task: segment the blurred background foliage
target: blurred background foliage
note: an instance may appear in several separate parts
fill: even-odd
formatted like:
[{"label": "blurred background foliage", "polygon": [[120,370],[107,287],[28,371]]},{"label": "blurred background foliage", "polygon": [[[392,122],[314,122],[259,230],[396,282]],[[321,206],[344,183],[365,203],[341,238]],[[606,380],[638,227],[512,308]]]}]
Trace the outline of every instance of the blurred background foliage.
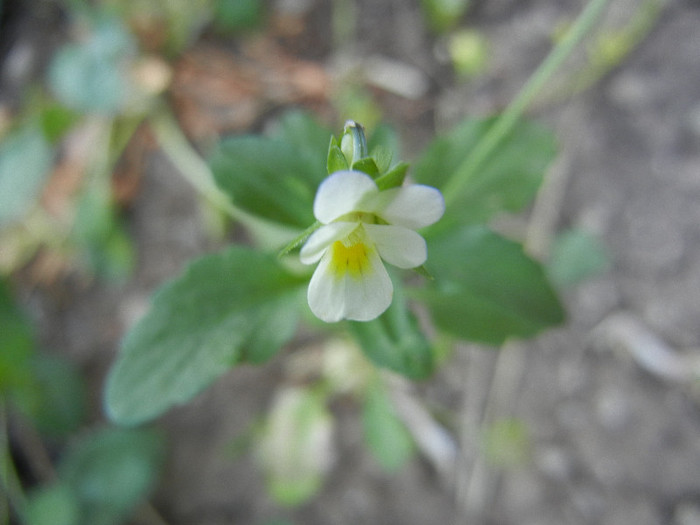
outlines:
[{"label": "blurred background foliage", "polygon": [[[0,456],[3,490],[0,500],[0,523],[107,525],[121,523],[139,509],[157,484],[165,456],[165,438],[152,430],[122,430],[107,425],[91,410],[86,373],[57,349],[40,345],[36,320],[30,319],[20,288],[49,287],[69,275],[100,279],[117,286],[127,280],[139,258],[123,218],[139,192],[145,154],[157,143],[175,161],[189,162],[177,142],[186,138],[200,151],[210,152],[220,136],[258,127],[263,117],[289,106],[303,106],[332,121],[348,115],[368,126],[391,149],[398,151],[398,135],[381,126],[382,112],[376,93],[376,64],[365,62],[333,78],[315,61],[297,56],[285,46],[301,29],[294,10],[258,0],[0,0],[0,63],[3,73],[0,96]],[[283,504],[296,504],[314,495],[332,462],[327,444],[331,426],[328,399],[349,394],[358,401],[367,445],[383,469],[396,472],[417,449],[411,433],[399,416],[383,377],[345,340],[329,342],[320,371],[302,386],[281,388],[246,448],[256,449],[273,498]],[[459,223],[482,223],[495,209],[520,210],[535,194],[541,173],[555,151],[549,135],[535,126],[517,129],[527,141],[513,141],[485,170],[503,173],[529,149],[540,151],[516,182],[484,176],[489,182],[461,204]],[[457,80],[467,82],[489,67],[489,45],[478,31],[464,23],[470,7],[469,0],[421,0],[422,15]],[[605,250],[586,232],[570,231],[557,240],[546,272],[558,287],[571,285],[606,268]],[[568,89],[580,89],[622,59],[648,29],[656,4],[647,2],[629,25],[613,33],[599,35],[588,64]],[[487,458],[507,467],[527,460],[528,434],[521,421],[495,421],[484,437]],[[414,178],[429,184],[464,160],[443,155],[445,144],[472,141],[486,121],[472,121],[439,138],[416,165]],[[36,15],[52,22],[45,30],[52,43],[32,68],[22,62],[18,20]],[[424,89],[420,82],[382,83],[382,87],[409,96]],[[334,0],[333,13],[354,14],[352,0]],[[335,27],[335,42],[341,47],[353,16]],[[221,204],[211,197],[204,205],[212,215],[221,214]],[[370,325],[354,327],[356,338],[373,337]],[[491,242],[496,261],[512,247]],[[493,241],[476,235],[457,239],[462,244]],[[194,175],[193,185],[206,196],[206,181]],[[34,457],[46,460],[43,467],[22,467]],[[501,194],[499,186],[514,183],[517,191]],[[447,253],[456,246],[449,238],[439,246]],[[261,138],[253,146],[264,156],[265,141]],[[325,133],[316,143],[328,145]],[[221,147],[236,148],[241,144],[232,142]],[[293,144],[294,129],[285,138]],[[212,225],[211,236],[222,235]]]}]

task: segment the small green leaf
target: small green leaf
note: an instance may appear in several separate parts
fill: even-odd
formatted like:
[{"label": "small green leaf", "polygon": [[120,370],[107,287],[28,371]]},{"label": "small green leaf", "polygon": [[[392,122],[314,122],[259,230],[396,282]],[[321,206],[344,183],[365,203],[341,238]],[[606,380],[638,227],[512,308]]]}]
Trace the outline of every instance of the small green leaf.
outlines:
[{"label": "small green leaf", "polygon": [[111,419],[121,424],[137,424],[155,417],[174,405],[186,402],[243,358],[257,363],[269,358],[294,334],[300,309],[302,281],[291,275],[279,265],[276,258],[245,248],[233,246],[224,252],[204,257],[193,263],[182,276],[168,284],[156,294],[150,311],[125,337],[120,354],[108,377],[106,392],[106,410]]},{"label": "small green leaf", "polygon": [[377,185],[380,190],[384,190],[400,186],[402,185],[408,170],[409,166],[406,162],[401,162],[389,171],[375,180]]},{"label": "small green leaf", "polygon": [[22,217],[35,202],[51,166],[52,150],[38,122],[30,121],[4,139],[0,144],[0,225],[18,220]]},{"label": "small green leaf", "polygon": [[506,339],[529,337],[544,329],[560,323],[564,320],[564,311],[540,264],[525,255],[521,245],[500,236],[483,227],[472,227],[452,231],[432,240],[428,247],[430,268],[435,278],[420,296],[425,299],[437,326],[450,334],[472,341],[500,346]]},{"label": "small green leaf", "polygon": [[570,230],[558,236],[555,240],[548,265],[548,274],[554,283],[560,287],[573,286],[603,271],[609,264],[607,253],[599,241],[589,233],[578,230]]},{"label": "small green leaf", "polygon": [[113,113],[121,109],[126,104],[131,87],[124,61],[133,55],[135,47],[132,37],[117,18],[103,18],[96,22],[85,42],[65,44],[55,55],[49,69],[49,82],[54,93],[61,102],[70,108],[81,111]]},{"label": "small green leaf", "polygon": [[375,457],[384,469],[391,472],[397,470],[404,465],[414,452],[413,441],[406,427],[398,418],[392,405],[385,392],[380,386],[376,385],[368,390],[363,408],[362,419],[364,433],[367,444]]},{"label": "small green leaf", "polygon": [[421,379],[427,377],[432,373],[434,366],[433,354],[431,346],[421,331],[415,318],[407,308],[400,285],[396,280],[394,286],[394,296],[392,304],[386,312],[377,319],[367,322],[349,322],[350,331],[367,357],[376,364],[390,369],[413,379]]},{"label": "small green leaf", "polygon": [[157,480],[164,457],[163,443],[159,436],[151,431],[107,428],[88,435],[74,445],[60,463],[58,471],[61,480],[75,496],[79,506],[82,524],[116,525],[128,517],[135,507],[145,499]]},{"label": "small green leaf", "polygon": [[[540,186],[547,168],[556,155],[556,145],[552,133],[547,129],[531,122],[521,121],[505,139],[496,152],[485,161],[476,175],[472,177],[462,193],[449,208],[440,223],[431,230],[442,231],[457,224],[461,225],[484,224],[499,213],[520,211],[530,204]],[[442,189],[450,178],[460,176],[458,170],[493,123],[493,119],[480,120],[467,120],[450,132],[434,140],[415,164],[413,175],[415,181]]]}]

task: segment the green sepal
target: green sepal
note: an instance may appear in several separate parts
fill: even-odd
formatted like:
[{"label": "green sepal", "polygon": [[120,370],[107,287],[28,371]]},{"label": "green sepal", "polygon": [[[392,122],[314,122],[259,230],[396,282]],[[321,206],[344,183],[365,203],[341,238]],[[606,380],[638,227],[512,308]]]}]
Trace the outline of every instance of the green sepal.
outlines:
[{"label": "green sepal", "polygon": [[374,160],[380,174],[384,174],[389,171],[393,158],[393,153],[391,149],[381,144],[373,148],[371,156]]},{"label": "green sepal", "polygon": [[340,147],[336,138],[332,136],[330,141],[327,160],[327,171],[329,175],[338,171],[348,170],[349,166],[347,160]]},{"label": "green sepal", "polygon": [[360,159],[352,164],[352,168],[353,170],[362,172],[370,176],[371,178],[376,179],[380,174],[379,170],[373,158],[371,157],[366,157],[361,159]]},{"label": "green sepal", "polygon": [[403,183],[410,165],[402,161],[389,171],[378,178],[375,181],[380,191],[401,186]]},{"label": "green sepal", "polygon": [[278,258],[282,258],[296,248],[305,242],[308,237],[315,231],[322,226],[322,223],[316,220],[312,225],[305,229],[300,235],[295,238],[281,249],[278,254]]}]

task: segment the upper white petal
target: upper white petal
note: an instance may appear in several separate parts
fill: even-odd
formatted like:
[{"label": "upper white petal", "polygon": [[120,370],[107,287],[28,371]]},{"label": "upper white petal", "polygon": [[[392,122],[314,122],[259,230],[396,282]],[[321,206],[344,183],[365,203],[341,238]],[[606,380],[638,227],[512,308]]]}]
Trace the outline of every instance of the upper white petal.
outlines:
[{"label": "upper white petal", "polygon": [[331,271],[332,254],[329,249],[323,256],[311,279],[307,293],[308,303],[313,313],[320,319],[326,322],[335,322],[345,319],[360,321],[368,321],[374,319],[383,313],[391,303],[393,295],[393,287],[389,276],[376,251],[372,250],[370,254],[370,271],[363,273],[362,278],[358,278],[351,275],[338,276]]},{"label": "upper white petal", "polygon": [[314,202],[314,215],[320,222],[327,224],[348,213],[355,211],[364,211],[359,209],[361,203],[374,193],[378,193],[378,188],[370,176],[357,171],[340,171],[332,174],[323,181],[319,187]]},{"label": "upper white petal", "polygon": [[419,234],[412,230],[398,226],[388,225],[377,225],[365,224],[363,226],[368,236],[375,245],[382,259],[399,268],[414,268],[423,264],[427,258],[427,249],[425,240]]},{"label": "upper white petal", "polygon": [[322,226],[309,237],[300,252],[300,259],[303,264],[312,264],[319,260],[327,248],[335,241],[345,239],[354,229],[358,227],[358,223],[341,221]]},{"label": "upper white petal", "polygon": [[441,218],[445,210],[445,204],[441,192],[435,188],[423,185],[409,185],[383,191],[373,198],[372,207],[370,211],[375,213],[390,224],[394,224],[415,230],[432,224]]}]

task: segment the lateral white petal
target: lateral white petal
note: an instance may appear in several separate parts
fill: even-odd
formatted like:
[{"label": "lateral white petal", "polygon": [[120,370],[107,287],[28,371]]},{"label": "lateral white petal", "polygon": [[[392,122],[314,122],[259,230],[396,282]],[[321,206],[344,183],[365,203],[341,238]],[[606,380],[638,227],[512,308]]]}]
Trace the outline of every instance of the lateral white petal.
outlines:
[{"label": "lateral white petal", "polygon": [[320,222],[327,224],[348,213],[358,210],[358,206],[370,195],[379,191],[372,178],[365,174],[355,171],[341,171],[332,174],[322,182],[318,189],[314,203],[314,215]]},{"label": "lateral white petal", "polygon": [[433,224],[441,218],[445,210],[445,204],[441,192],[435,188],[422,185],[411,185],[388,190],[380,193],[381,197],[377,199],[374,212],[389,223],[394,224],[415,230]]},{"label": "lateral white petal", "polygon": [[304,264],[312,264],[319,260],[327,248],[334,242],[346,238],[354,229],[358,227],[358,224],[354,222],[337,222],[322,226],[311,235],[301,249],[300,254],[300,261]]},{"label": "lateral white petal", "polygon": [[370,271],[363,273],[362,278],[357,278],[349,274],[338,276],[331,271],[332,254],[329,250],[323,256],[311,279],[307,294],[308,302],[311,310],[319,319],[330,323],[346,319],[361,321],[369,321],[381,315],[390,305],[393,297],[393,287],[390,278],[375,250],[370,253]]},{"label": "lateral white petal", "polygon": [[425,240],[419,234],[412,230],[403,227],[390,225],[376,225],[364,224],[368,236],[375,245],[382,259],[393,265],[403,269],[419,267],[427,260],[427,249]]}]

